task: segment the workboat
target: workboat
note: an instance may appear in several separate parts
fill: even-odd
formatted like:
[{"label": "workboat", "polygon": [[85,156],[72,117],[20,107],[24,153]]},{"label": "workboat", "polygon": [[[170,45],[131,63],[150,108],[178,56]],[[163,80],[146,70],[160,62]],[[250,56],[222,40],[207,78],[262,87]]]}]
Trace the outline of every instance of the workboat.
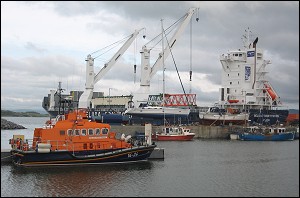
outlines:
[{"label": "workboat", "polygon": [[157,132],[152,135],[152,140],[161,141],[183,141],[192,140],[195,135],[195,133],[192,133],[190,128],[185,127],[181,126],[166,126],[162,128],[162,132]]},{"label": "workboat", "polygon": [[[111,131],[110,125],[105,123],[96,123],[98,122],[88,120],[86,110],[74,110],[63,115],[58,115],[57,117],[46,122],[44,128],[37,128],[34,130],[33,139],[27,139],[22,135],[14,135],[12,139],[10,139],[12,160],[15,165],[22,166],[42,166],[46,165],[50,166],[57,165],[89,165],[96,164],[119,163],[146,161],[156,146],[155,144],[151,144],[151,138],[150,138],[138,145],[134,144],[130,135],[121,134]],[[150,137],[151,133],[147,136]]]},{"label": "workboat", "polygon": [[285,141],[294,140],[294,132],[287,132],[285,127],[277,127],[267,126],[269,127],[264,126],[258,127],[260,126],[251,126],[244,129],[246,130],[241,132],[240,131],[238,140],[251,141]]}]

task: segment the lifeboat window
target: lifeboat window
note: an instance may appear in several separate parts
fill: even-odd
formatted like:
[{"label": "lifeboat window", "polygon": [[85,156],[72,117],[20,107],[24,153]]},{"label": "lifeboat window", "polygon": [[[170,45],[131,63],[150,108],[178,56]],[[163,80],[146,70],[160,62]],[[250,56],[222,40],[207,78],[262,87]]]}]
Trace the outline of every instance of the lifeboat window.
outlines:
[{"label": "lifeboat window", "polygon": [[85,135],[86,137],[87,131],[86,129],[82,129],[81,132],[81,133],[84,137]]},{"label": "lifeboat window", "polygon": [[70,136],[72,135],[72,129],[68,129],[67,133],[69,137]]},{"label": "lifeboat window", "polygon": [[88,129],[88,134],[90,135],[94,135],[94,130],[92,129]]},{"label": "lifeboat window", "polygon": [[79,136],[80,130],[79,129],[75,129],[74,131],[74,135]]},{"label": "lifeboat window", "polygon": [[98,128],[95,129],[95,134],[98,135],[100,135],[100,129]]},{"label": "lifeboat window", "polygon": [[65,131],[64,130],[60,130],[60,135],[65,135]]},{"label": "lifeboat window", "polygon": [[83,149],[87,149],[87,143],[84,143],[83,145]]},{"label": "lifeboat window", "polygon": [[107,128],[103,128],[102,130],[102,134],[107,134],[108,133],[108,129]]}]

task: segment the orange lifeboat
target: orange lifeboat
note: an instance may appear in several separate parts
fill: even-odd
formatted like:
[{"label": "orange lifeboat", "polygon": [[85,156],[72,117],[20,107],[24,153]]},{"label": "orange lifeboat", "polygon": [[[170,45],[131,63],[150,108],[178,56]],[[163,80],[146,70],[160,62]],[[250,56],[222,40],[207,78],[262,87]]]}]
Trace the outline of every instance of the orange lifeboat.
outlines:
[{"label": "orange lifeboat", "polygon": [[276,94],[269,85],[265,84],[265,86],[269,95],[271,96],[271,97],[273,101],[276,97]]},{"label": "orange lifeboat", "polygon": [[[111,125],[88,120],[86,110],[75,110],[64,115],[59,115],[52,124],[51,127],[35,128],[33,135],[33,139],[30,139],[31,144],[25,144],[22,148],[20,140],[16,142],[11,140],[12,148],[12,160],[16,165],[25,166],[52,165],[98,164],[111,163],[130,162],[142,160],[146,160],[150,155],[156,146],[149,141],[144,141],[137,145],[136,142],[130,135],[126,137],[123,133],[120,139],[116,137],[116,132],[111,131]],[[16,148],[12,145],[18,144]]]}]

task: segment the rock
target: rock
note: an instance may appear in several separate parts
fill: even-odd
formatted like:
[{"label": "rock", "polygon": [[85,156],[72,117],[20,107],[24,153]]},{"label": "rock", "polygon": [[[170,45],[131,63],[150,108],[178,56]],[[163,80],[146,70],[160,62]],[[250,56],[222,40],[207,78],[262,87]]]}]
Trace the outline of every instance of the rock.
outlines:
[{"label": "rock", "polygon": [[26,129],[25,127],[12,122],[5,119],[1,118],[1,129],[6,129],[4,130],[11,129]]}]

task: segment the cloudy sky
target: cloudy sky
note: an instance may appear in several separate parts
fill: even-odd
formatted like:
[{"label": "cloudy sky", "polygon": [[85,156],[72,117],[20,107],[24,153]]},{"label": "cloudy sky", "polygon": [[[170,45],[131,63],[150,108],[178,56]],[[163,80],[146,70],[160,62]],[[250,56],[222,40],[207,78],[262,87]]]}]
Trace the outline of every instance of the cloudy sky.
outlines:
[{"label": "cloudy sky", "polygon": [[[138,90],[140,77],[140,52],[142,45],[148,42],[161,32],[162,18],[164,27],[168,27],[182,17],[190,7],[196,7],[200,9],[193,17],[191,21],[192,25],[188,25],[172,51],[174,60],[177,66],[186,92],[197,93],[197,106],[209,106],[218,100],[222,69],[218,56],[231,50],[242,48],[243,44],[241,38],[248,26],[253,34],[253,40],[259,36],[257,47],[264,49],[265,59],[271,60],[272,64],[267,67],[268,73],[267,77],[284,104],[291,108],[299,109],[299,2],[295,1],[287,2],[276,1],[272,2],[228,2],[180,1],[168,2],[161,1],[119,2],[115,1],[69,2],[9,2],[1,1],[1,109],[25,109],[42,110],[42,99],[49,93],[50,89],[56,89],[60,80],[66,94],[71,90],[84,90],[86,56],[128,36],[138,29],[145,28],[112,69],[99,81],[94,90],[108,94],[110,88],[111,95],[129,95]],[[171,54],[166,61],[166,93],[183,93],[174,65]],[[102,55],[94,61],[96,74],[121,46],[117,47],[104,54],[100,53],[92,56]],[[158,72],[151,80],[151,93],[162,93],[162,72]],[[151,52],[151,64],[157,59],[161,46],[157,45]],[[193,72],[192,82],[189,82],[189,71],[191,67]],[[137,71],[134,75],[133,64],[137,64]],[[199,17],[198,23],[195,18]]]}]

